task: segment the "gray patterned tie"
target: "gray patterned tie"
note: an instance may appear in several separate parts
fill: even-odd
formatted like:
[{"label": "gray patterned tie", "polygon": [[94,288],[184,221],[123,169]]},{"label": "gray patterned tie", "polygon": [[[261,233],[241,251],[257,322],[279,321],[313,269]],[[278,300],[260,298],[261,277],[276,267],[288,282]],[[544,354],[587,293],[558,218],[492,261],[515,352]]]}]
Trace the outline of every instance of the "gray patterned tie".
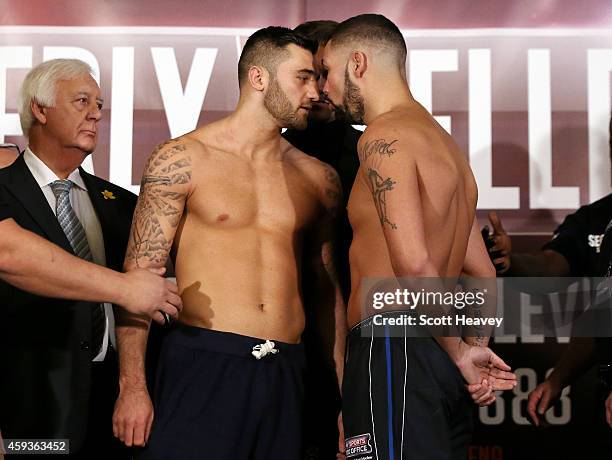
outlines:
[{"label": "gray patterned tie", "polygon": [[77,256],[88,261],[93,261],[93,259],[84,229],[73,209],[71,205],[69,195],[73,182],[69,180],[57,180],[51,183],[51,188],[56,198],[56,210],[57,218],[68,240]]},{"label": "gray patterned tie", "polygon": [[[85,231],[75,212],[70,203],[70,190],[73,186],[73,182],[69,180],[56,180],[50,184],[52,190],[56,198],[56,212],[59,223],[76,255],[81,258],[91,262],[93,259]],[[102,346],[106,323],[105,313],[102,305],[97,305],[92,312],[92,344],[91,351],[93,356],[97,355]]]}]

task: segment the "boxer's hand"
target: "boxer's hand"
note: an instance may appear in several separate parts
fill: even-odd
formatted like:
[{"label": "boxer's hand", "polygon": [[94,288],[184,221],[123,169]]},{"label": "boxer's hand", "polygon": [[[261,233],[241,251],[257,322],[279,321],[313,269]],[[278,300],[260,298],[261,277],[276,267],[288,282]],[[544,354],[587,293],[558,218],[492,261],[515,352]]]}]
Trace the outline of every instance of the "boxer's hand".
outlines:
[{"label": "boxer's hand", "polygon": [[540,384],[529,394],[528,398],[527,411],[532,421],[535,426],[540,426],[544,414],[549,408],[559,397],[563,387],[554,379],[549,378]]},{"label": "boxer's hand", "polygon": [[122,389],[115,405],[113,416],[113,430],[114,436],[121,440],[127,446],[144,446],[148,441],[149,436],[154,415],[153,406],[149,395],[147,389]]},{"label": "boxer's hand", "polygon": [[148,270],[137,268],[124,274],[127,280],[127,288],[124,294],[124,300],[120,305],[133,314],[148,316],[160,324],[165,324],[164,315],[160,312],[164,312],[176,320],[182,307],[182,302],[179,294],[177,285],[161,277],[165,272],[165,268],[149,269]]},{"label": "boxer's hand", "polygon": [[612,429],[612,391],[611,391],[605,402],[606,418],[608,424]]},{"label": "boxer's hand", "polygon": [[498,274],[502,274],[508,271],[510,267],[510,256],[512,248],[511,239],[503,227],[500,219],[495,211],[490,211],[488,217],[493,229],[492,239],[495,244],[491,247],[488,248],[489,254]]},{"label": "boxer's hand", "polygon": [[[510,367],[488,347],[481,347],[469,345],[462,341],[460,345],[460,350],[455,362],[459,370],[468,384],[468,392],[477,394],[475,401],[487,402],[492,398],[492,391],[509,390],[515,387],[517,382],[515,374],[512,373]],[[490,389],[491,393],[488,395],[488,399],[482,399]],[[482,386],[477,388],[478,383]]]},{"label": "boxer's hand", "polygon": [[492,387],[487,379],[478,384],[466,385],[466,388],[473,400],[478,406],[482,407],[487,406],[491,404],[496,400],[496,396],[493,391]]},{"label": "boxer's hand", "polygon": [[338,452],[336,458],[338,460],[346,460],[345,451],[345,440],[343,424],[342,412],[340,412],[337,423],[338,423],[339,438],[338,441]]}]

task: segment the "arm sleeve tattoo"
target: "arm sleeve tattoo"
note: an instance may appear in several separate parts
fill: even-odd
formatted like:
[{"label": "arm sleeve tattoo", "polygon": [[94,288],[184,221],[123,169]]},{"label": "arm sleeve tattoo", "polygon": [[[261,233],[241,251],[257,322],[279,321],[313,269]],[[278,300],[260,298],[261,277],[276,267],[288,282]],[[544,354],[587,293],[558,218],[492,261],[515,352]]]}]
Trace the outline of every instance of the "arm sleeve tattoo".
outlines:
[{"label": "arm sleeve tattoo", "polygon": [[151,155],[145,168],[141,184],[141,191],[134,214],[126,258],[125,265],[142,267],[155,266],[163,266],[167,258],[185,206],[192,175],[191,158],[184,143],[170,141],[157,147]]}]

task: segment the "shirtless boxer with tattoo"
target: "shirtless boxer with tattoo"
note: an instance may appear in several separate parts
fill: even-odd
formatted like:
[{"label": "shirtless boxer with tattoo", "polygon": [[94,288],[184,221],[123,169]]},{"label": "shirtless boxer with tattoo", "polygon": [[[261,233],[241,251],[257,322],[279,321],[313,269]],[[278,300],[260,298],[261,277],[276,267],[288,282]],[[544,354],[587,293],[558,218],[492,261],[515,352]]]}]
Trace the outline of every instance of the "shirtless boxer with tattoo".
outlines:
[{"label": "shirtless boxer with tattoo", "polygon": [[489,259],[475,220],[477,187],[465,156],[450,137],[412,96],[406,81],[406,46],[402,34],[392,22],[380,15],[366,14],[349,19],[339,25],[326,46],[323,61],[325,84],[323,90],[330,101],[354,123],[368,125],[358,144],[360,168],[349,198],[348,211],[354,237],[350,250],[351,290],[348,311],[349,335],[343,385],[343,411],[347,456],[353,459],[437,459],[466,458],[471,429],[471,413],[466,383],[476,403],[489,405],[495,397],[491,390],[511,389],[516,381],[508,366],[487,347],[488,337],[438,337],[432,338],[400,337],[378,336],[371,316],[363,313],[359,289],[364,278],[456,278],[462,273],[475,277],[494,278],[495,271]]},{"label": "shirtless boxer with tattoo", "polygon": [[317,45],[283,27],[270,27],[254,32],[245,45],[238,65],[240,97],[236,111],[227,117],[156,147],[145,168],[125,263],[126,269],[164,266],[170,253],[173,259],[184,308],[166,338],[161,352],[153,413],[144,378],[144,355],[148,323],[135,317],[124,317],[117,328],[120,358],[120,394],[114,415],[114,433],[128,445],[148,444],[142,459],[295,459],[299,458],[303,359],[300,337],[305,323],[301,281],[303,268],[315,271],[318,315],[330,358],[340,378],[344,348],[345,314],[332,263],[332,228],[341,192],[338,176],[331,167],[297,150],[279,136],[282,127],[305,128],[311,103],[318,99],[312,53]]}]

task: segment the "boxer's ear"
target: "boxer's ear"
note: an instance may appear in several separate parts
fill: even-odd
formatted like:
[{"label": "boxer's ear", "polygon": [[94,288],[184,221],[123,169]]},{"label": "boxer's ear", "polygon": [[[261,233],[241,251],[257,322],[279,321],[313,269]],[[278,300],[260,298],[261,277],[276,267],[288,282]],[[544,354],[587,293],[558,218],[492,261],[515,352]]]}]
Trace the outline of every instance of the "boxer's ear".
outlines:
[{"label": "boxer's ear", "polygon": [[362,78],[367,69],[368,65],[368,61],[367,56],[363,51],[356,50],[352,50],[349,56],[349,68],[352,72],[356,78]]},{"label": "boxer's ear", "polygon": [[256,66],[250,66],[248,73],[249,84],[257,91],[263,91],[267,85],[268,81],[267,73],[262,67]]}]

